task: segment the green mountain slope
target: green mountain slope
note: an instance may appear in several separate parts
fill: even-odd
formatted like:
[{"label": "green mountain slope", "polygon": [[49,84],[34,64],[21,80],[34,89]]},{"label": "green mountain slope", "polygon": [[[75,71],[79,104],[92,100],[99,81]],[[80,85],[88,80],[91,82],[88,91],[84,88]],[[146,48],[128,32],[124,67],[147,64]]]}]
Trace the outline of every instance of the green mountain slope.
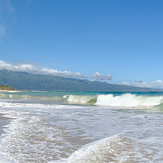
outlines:
[{"label": "green mountain slope", "polygon": [[5,85],[7,85],[15,89],[22,90],[31,90],[50,91],[153,91],[151,90],[153,89],[128,86],[123,85],[111,84],[104,82],[93,81],[70,78],[69,78],[54,76],[44,75],[32,74],[21,72],[17,72],[4,70],[0,70],[0,84]]}]

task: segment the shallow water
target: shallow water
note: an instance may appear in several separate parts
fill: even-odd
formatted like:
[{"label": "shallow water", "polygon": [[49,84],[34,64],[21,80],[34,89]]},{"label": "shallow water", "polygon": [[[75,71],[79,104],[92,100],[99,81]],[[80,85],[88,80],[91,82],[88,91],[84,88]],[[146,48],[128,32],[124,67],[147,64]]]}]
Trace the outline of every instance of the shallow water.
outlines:
[{"label": "shallow water", "polygon": [[0,150],[0,162],[37,163],[45,162],[54,163],[60,162],[65,163],[94,163],[117,162],[125,163],[136,162],[162,162],[163,158],[163,116],[162,107],[163,93],[134,93],[92,92],[21,92],[17,93],[0,93],[0,112],[3,117],[1,125]]}]

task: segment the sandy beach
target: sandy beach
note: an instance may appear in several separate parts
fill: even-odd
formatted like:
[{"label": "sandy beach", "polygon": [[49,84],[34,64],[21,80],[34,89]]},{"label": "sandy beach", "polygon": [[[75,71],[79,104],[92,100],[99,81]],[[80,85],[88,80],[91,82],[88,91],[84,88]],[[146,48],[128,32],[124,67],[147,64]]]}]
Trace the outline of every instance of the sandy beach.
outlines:
[{"label": "sandy beach", "polygon": [[0,90],[0,92],[12,92],[10,93],[15,92],[21,92],[21,90]]}]

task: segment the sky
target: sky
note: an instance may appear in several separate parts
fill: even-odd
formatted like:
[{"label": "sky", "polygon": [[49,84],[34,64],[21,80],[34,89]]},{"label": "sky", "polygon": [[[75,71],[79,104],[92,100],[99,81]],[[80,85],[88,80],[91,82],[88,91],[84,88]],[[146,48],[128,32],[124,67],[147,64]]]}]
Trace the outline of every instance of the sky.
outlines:
[{"label": "sky", "polygon": [[92,80],[104,81],[113,84],[120,84],[163,89],[163,77],[162,73],[163,67],[163,1],[161,0],[0,0],[0,70],[5,69],[15,71],[21,71],[36,74],[46,74]]}]

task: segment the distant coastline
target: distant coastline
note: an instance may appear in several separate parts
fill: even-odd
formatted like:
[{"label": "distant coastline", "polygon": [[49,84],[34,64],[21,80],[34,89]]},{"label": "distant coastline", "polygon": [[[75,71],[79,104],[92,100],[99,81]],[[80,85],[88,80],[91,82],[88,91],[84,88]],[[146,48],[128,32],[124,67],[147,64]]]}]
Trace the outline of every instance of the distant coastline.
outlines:
[{"label": "distant coastline", "polygon": [[13,89],[13,88],[6,85],[1,85],[0,83],[0,92],[16,92],[18,91]]},{"label": "distant coastline", "polygon": [[21,92],[21,90],[16,90],[13,88],[6,85],[1,85],[0,83],[0,92]]}]

